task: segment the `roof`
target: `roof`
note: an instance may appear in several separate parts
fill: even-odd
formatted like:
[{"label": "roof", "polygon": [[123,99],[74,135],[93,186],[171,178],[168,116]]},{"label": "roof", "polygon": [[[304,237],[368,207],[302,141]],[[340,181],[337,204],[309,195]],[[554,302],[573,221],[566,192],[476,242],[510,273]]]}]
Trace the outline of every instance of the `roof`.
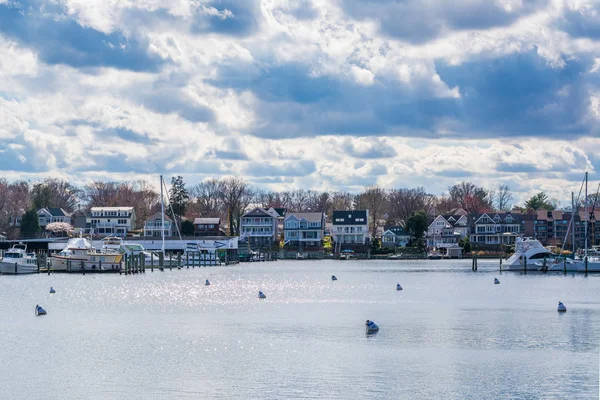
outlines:
[{"label": "roof", "polygon": [[220,218],[195,218],[193,223],[195,224],[193,225],[202,224],[220,224]]},{"label": "roof", "polygon": [[287,210],[286,208],[272,208],[280,215],[278,216],[284,217],[286,216]]},{"label": "roof", "polygon": [[243,217],[254,217],[252,216],[261,217],[268,217],[277,218],[279,215],[273,210],[275,209],[271,209],[270,208],[271,212],[259,207],[257,207],[253,209],[244,214]]},{"label": "roof", "polygon": [[91,207],[90,211],[133,211],[134,208],[132,207]]},{"label": "roof", "polygon": [[389,234],[387,233],[393,234],[397,236],[410,236],[405,230],[403,227],[399,226],[389,226],[385,228],[385,232],[384,235]]},{"label": "roof", "polygon": [[285,218],[286,222],[289,218],[294,217],[299,220],[304,219],[310,222],[321,222],[323,217],[323,213],[321,212],[301,212],[297,213],[295,212],[293,213],[288,213]]},{"label": "roof", "polygon": [[521,215],[517,213],[517,214],[510,212],[503,212],[499,213],[491,212],[489,213],[480,213],[472,214],[472,220],[473,222],[477,222],[482,216],[487,215],[490,219],[494,220],[494,219],[496,215],[500,218],[500,222],[505,222],[505,219],[509,217],[509,216],[515,221],[512,223],[516,222],[520,222],[521,220]]},{"label": "roof", "polygon": [[[333,225],[368,225],[368,210],[351,210],[347,211],[333,211]],[[361,219],[361,222],[356,220]]]},{"label": "roof", "polygon": [[64,210],[65,209],[52,207],[50,208],[46,208],[52,216],[69,216],[70,214]]},{"label": "roof", "polygon": [[[156,212],[147,218],[147,221],[154,220],[158,220],[158,219],[162,220],[162,216],[161,212]],[[165,221],[172,221],[172,220],[166,213],[164,216]]]}]

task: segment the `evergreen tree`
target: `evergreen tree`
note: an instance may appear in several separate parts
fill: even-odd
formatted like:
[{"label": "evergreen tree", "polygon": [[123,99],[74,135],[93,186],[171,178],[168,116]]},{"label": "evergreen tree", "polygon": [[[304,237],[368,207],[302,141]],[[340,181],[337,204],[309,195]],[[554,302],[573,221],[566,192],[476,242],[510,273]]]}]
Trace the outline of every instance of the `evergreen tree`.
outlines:
[{"label": "evergreen tree", "polygon": [[181,225],[181,234],[184,236],[193,236],[194,234],[194,225],[192,221],[188,220],[184,220]]},{"label": "evergreen tree", "polygon": [[26,237],[35,235],[41,231],[39,224],[38,216],[35,207],[32,207],[24,214],[21,223],[20,229],[21,235]]},{"label": "evergreen tree", "polygon": [[167,210],[168,214],[177,221],[177,222],[181,227],[181,218],[185,213],[187,205],[189,201],[189,194],[185,186],[182,176],[172,177],[171,186],[169,193],[169,198],[170,204]]}]

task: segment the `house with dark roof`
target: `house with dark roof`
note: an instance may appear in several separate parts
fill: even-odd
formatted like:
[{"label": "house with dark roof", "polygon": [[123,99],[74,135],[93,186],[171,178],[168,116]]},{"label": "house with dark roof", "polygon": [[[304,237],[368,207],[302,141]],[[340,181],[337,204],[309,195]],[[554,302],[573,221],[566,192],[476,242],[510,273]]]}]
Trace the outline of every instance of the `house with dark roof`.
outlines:
[{"label": "house with dark roof", "polygon": [[240,240],[247,241],[250,246],[262,246],[269,247],[278,239],[279,233],[279,221],[282,216],[271,207],[267,210],[257,207],[242,215],[240,222]]},{"label": "house with dark roof", "polygon": [[334,242],[342,244],[365,244],[370,240],[369,229],[369,215],[368,210],[352,210],[350,211],[334,211],[332,219],[332,235]]},{"label": "house with dark roof", "polygon": [[325,224],[325,214],[321,212],[305,212],[301,213],[289,213],[285,216],[284,225],[284,246],[289,246],[298,247],[303,250],[310,248],[319,249],[323,244]]},{"label": "house with dark roof", "polygon": [[216,217],[217,218],[195,218],[193,222],[194,228],[194,236],[221,236],[220,225],[220,218]]},{"label": "house with dark roof", "polygon": [[410,240],[411,236],[403,227],[399,226],[388,226],[384,228],[384,232],[381,238],[381,243],[382,247],[389,247],[391,248],[401,246],[406,246]]},{"label": "house with dark roof", "polygon": [[505,212],[497,213],[496,212],[484,213],[472,214],[469,216],[470,234],[470,242],[475,244],[496,245],[511,245],[515,243],[516,239],[521,234],[521,215],[517,213]]},{"label": "house with dark roof", "polygon": [[47,207],[37,210],[39,225],[42,229],[50,223],[57,222],[62,222],[66,223],[71,224],[71,214],[61,208]]},{"label": "house with dark roof", "polygon": [[437,215],[429,225],[426,235],[428,247],[442,248],[455,246],[459,241],[459,240],[468,236],[469,232],[468,216],[460,212],[460,214]]}]

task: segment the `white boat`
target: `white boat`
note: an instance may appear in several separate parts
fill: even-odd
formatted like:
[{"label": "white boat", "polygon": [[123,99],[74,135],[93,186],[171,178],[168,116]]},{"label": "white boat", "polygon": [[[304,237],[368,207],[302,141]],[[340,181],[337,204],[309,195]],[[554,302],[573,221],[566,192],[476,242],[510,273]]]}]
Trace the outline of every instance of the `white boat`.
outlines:
[{"label": "white boat", "polygon": [[4,253],[4,255],[0,260],[0,274],[29,274],[37,272],[37,256],[33,253],[27,253],[27,246],[21,243],[15,245]]},{"label": "white boat", "polygon": [[528,271],[536,271],[540,269],[538,262],[546,258],[548,263],[553,254],[545,248],[538,240],[530,238],[517,238],[515,245],[515,252],[510,258],[502,263],[501,270],[507,270],[522,271],[526,269]]},{"label": "white boat", "polygon": [[101,253],[116,253],[129,256],[143,254],[144,258],[145,266],[150,266],[152,265],[159,266],[159,258],[158,254],[146,250],[142,245],[138,243],[124,242],[122,238],[118,237],[106,237],[102,242]]},{"label": "white boat", "polygon": [[441,254],[438,250],[434,249],[432,251],[428,253],[427,258],[430,259],[437,260],[442,259],[442,255]]},{"label": "white boat", "polygon": [[98,251],[92,247],[91,243],[83,237],[70,239],[65,247],[61,252],[54,254],[50,257],[50,263],[52,271],[79,272],[83,271],[90,272],[119,272],[123,255],[114,251],[106,252]]}]

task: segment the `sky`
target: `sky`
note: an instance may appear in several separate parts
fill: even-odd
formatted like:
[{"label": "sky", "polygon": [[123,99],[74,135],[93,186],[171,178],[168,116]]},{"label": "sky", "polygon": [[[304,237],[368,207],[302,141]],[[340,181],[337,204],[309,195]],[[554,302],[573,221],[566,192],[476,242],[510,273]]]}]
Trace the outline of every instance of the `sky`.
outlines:
[{"label": "sky", "polygon": [[565,203],[587,169],[592,181],[600,179],[600,47],[600,2],[591,0],[40,0],[0,0],[0,174],[8,179],[65,178],[78,185],[95,180],[157,180],[159,175],[182,175],[189,186],[210,178],[240,176],[264,190],[314,189],[359,192],[371,184],[391,188],[423,186],[437,196],[464,179],[488,188],[508,184],[518,204],[540,190]]}]

